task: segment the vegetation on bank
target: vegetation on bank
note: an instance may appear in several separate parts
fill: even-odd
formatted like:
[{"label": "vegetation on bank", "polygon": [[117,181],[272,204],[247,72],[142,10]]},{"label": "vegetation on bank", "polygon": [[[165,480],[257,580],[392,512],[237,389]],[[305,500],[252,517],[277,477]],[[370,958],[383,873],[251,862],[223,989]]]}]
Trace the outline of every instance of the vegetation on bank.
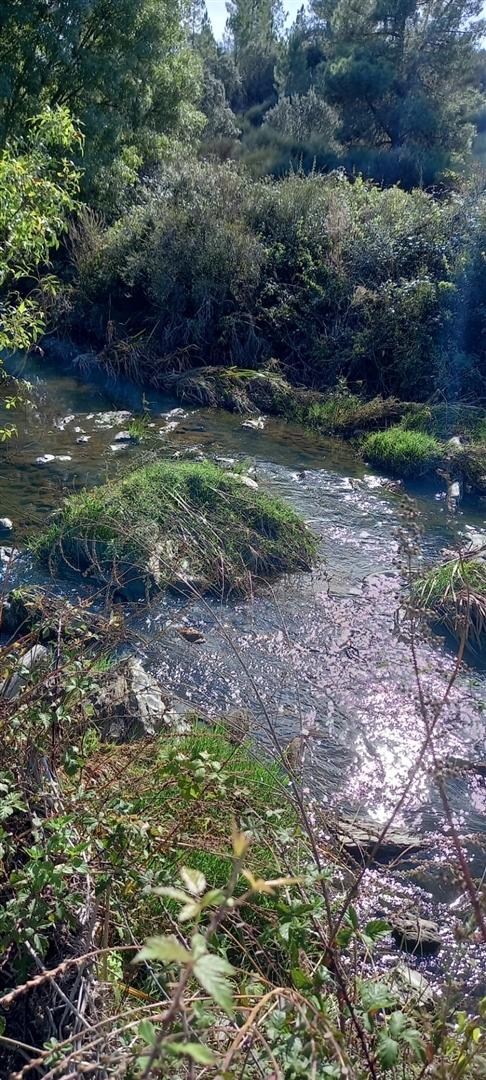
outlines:
[{"label": "vegetation on bank", "polygon": [[432,569],[414,583],[412,594],[412,601],[427,617],[444,624],[460,642],[463,639],[482,649],[486,643],[486,561],[483,552],[465,553]]},{"label": "vegetation on bank", "polygon": [[483,1062],[480,1014],[475,1009],[444,1017],[444,999],[436,1004],[417,972],[415,983],[398,950],[385,971],[378,960],[381,939],[391,951],[390,927],[383,915],[360,911],[361,893],[349,892],[354,866],[302,809],[300,787],[282,754],[277,765],[260,753],[234,721],[212,727],[194,715],[191,727],[118,746],[100,742],[102,719],[96,657],[83,650],[81,640],[63,648],[62,666],[56,641],[40,673],[31,675],[19,698],[2,703],[2,861],[0,935],[0,1059],[7,1074],[36,1060],[41,1073],[57,1078],[87,1066],[141,1079],[169,1071],[177,1078],[218,1076],[233,1069],[251,1078],[276,1067],[285,1080],[315,1073],[316,1077],[385,1077],[397,1071],[418,1080],[427,1064],[449,1080],[477,1076]]},{"label": "vegetation on bank", "polygon": [[31,550],[53,566],[79,572],[126,595],[143,594],[153,588],[172,588],[214,592],[225,595],[234,592],[251,593],[254,580],[271,578],[286,572],[309,569],[316,556],[316,539],[296,513],[282,501],[257,490],[256,482],[242,474],[230,473],[211,463],[155,461],[117,481],[68,498],[51,526],[31,541]]},{"label": "vegetation on bank", "polygon": [[176,167],[166,166],[142,193],[137,203],[108,228],[89,213],[80,219],[70,242],[74,274],[61,299],[62,330],[91,343],[105,364],[157,388],[168,372],[211,366],[262,370],[274,360],[291,383],[317,389],[332,389],[342,377],[354,386],[361,385],[364,395],[423,400],[438,391],[452,401],[463,393],[481,393],[484,382],[484,312],[480,297],[483,279],[484,206],[481,196],[460,195],[439,201],[422,191],[381,190],[357,178],[352,182],[339,172],[328,176],[292,174],[278,182],[254,181],[230,165],[184,160]]}]

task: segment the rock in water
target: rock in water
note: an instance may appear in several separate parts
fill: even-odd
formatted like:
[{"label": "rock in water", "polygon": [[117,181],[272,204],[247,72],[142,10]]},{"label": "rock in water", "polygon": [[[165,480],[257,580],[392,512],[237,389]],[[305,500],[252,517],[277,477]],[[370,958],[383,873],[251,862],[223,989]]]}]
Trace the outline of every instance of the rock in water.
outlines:
[{"label": "rock in water", "polygon": [[387,919],[390,923],[392,935],[399,948],[420,955],[435,955],[441,949],[442,941],[438,926],[434,921],[422,917],[414,913],[391,915]]},{"label": "rock in water", "polygon": [[110,669],[102,679],[99,691],[94,702],[96,722],[104,737],[119,742],[123,742],[149,735],[154,735],[162,726],[167,708],[167,702],[156,680],[146,672],[140,661],[135,658],[129,658]]},{"label": "rock in water", "polygon": [[137,440],[128,430],[124,430],[117,433],[114,437],[114,443],[127,443],[136,442]]},{"label": "rock in water", "polygon": [[0,530],[8,532],[13,529],[13,524],[12,520],[8,517],[2,517],[0,520]]},{"label": "rock in water", "polygon": [[205,635],[195,628],[182,626],[180,627],[176,627],[177,633],[187,641],[193,644],[205,642]]},{"label": "rock in water", "polygon": [[[337,825],[337,839],[348,853],[360,861],[365,861],[374,849],[381,834],[382,825],[358,818],[354,819],[342,818]],[[405,830],[389,828],[373,859],[378,862],[386,861],[399,857],[405,857],[425,849],[427,845],[425,839],[418,835],[409,834]]]},{"label": "rock in water", "polygon": [[249,419],[242,422],[241,427],[254,430],[263,430],[265,425],[265,417],[261,416],[254,419]]},{"label": "rock in water", "polygon": [[52,523],[30,542],[30,547],[52,567],[82,573],[106,584],[111,591],[128,599],[144,598],[150,591],[185,587],[185,582],[204,581],[207,589],[217,594],[251,594],[254,580],[272,580],[281,574],[310,569],[317,559],[317,541],[300,516],[282,500],[254,489],[255,481],[243,483],[238,475],[229,474],[212,463],[153,461],[118,480],[68,498]]}]

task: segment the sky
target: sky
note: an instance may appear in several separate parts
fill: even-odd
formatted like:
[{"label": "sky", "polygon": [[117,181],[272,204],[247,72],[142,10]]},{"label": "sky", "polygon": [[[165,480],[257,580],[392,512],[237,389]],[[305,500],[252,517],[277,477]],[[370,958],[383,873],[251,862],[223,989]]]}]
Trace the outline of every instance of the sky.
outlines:
[{"label": "sky", "polygon": [[[217,40],[222,39],[227,16],[226,7],[226,0],[206,0],[206,4],[209,16],[211,21],[214,34]],[[287,16],[286,26],[289,27],[294,20],[297,12],[302,5],[302,0],[283,0],[283,6]]]}]

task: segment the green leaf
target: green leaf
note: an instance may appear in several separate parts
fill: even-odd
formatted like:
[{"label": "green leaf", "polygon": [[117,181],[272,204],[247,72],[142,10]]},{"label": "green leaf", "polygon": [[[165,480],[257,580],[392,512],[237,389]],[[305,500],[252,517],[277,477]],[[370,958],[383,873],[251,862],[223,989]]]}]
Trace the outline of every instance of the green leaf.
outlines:
[{"label": "green leaf", "polygon": [[232,986],[226,976],[233,974],[234,968],[225,958],[205,952],[198,956],[194,964],[193,971],[200,984],[220,1007],[229,1015],[233,1015],[233,1005]]},{"label": "green leaf", "polygon": [[138,1026],[138,1035],[147,1045],[151,1046],[154,1044],[156,1037],[156,1030],[152,1022],[148,1019],[142,1019]]},{"label": "green leaf", "polygon": [[305,972],[298,968],[291,968],[291,975],[294,986],[299,990],[308,989],[312,987],[312,981],[309,977]]},{"label": "green leaf", "polygon": [[358,930],[358,918],[356,910],[353,906],[349,906],[347,913],[348,918],[350,923],[354,930]]},{"label": "green leaf", "polygon": [[401,1040],[405,1042],[410,1046],[418,1060],[423,1061],[425,1060],[425,1048],[420,1033],[415,1029],[407,1027],[401,1034]]},{"label": "green leaf", "polygon": [[389,1018],[388,1026],[389,1032],[392,1037],[395,1038],[401,1034],[408,1024],[408,1020],[404,1013],[400,1011],[394,1011]]},{"label": "green leaf", "polygon": [[378,918],[369,921],[364,928],[364,933],[374,941],[381,936],[389,932],[390,927],[387,921],[383,919]]},{"label": "green leaf", "polygon": [[196,869],[185,867],[180,868],[180,876],[185,886],[193,896],[198,896],[202,894],[206,887],[206,879],[203,873]]},{"label": "green leaf", "polygon": [[342,927],[338,932],[336,936],[336,941],[340,948],[346,948],[350,941],[353,935],[353,929],[350,927]]},{"label": "green leaf", "polygon": [[187,1055],[194,1061],[199,1064],[206,1065],[214,1064],[216,1059],[212,1051],[203,1043],[171,1043],[167,1044],[167,1050],[176,1055]]},{"label": "green leaf", "polygon": [[383,1036],[379,1038],[378,1047],[378,1057],[381,1065],[384,1070],[387,1070],[391,1068],[396,1064],[398,1057],[399,1045],[397,1041],[388,1036]]},{"label": "green leaf", "polygon": [[158,960],[164,963],[171,963],[186,964],[191,961],[192,957],[190,952],[182,945],[174,935],[149,938],[144,946],[135,958],[135,962],[139,962],[143,960]]}]

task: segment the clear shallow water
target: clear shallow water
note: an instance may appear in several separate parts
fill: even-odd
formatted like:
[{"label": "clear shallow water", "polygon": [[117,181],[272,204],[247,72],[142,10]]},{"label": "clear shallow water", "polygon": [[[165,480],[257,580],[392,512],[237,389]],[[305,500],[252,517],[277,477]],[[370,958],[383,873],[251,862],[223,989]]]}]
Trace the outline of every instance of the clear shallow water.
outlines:
[{"label": "clear shallow water", "polygon": [[[263,433],[242,428],[240,417],[208,410],[183,412],[174,400],[148,392],[152,442],[167,456],[190,448],[218,457],[250,460],[262,485],[292,502],[321,538],[322,564],[314,573],[291,576],[249,602],[230,603],[163,597],[129,615],[135,646],[174,696],[211,714],[237,709],[251,714],[257,737],[267,742],[269,719],[283,740],[310,728],[304,782],[323,806],[333,806],[384,821],[407,781],[424,738],[407,629],[396,618],[401,588],[397,538],[403,490],[362,464],[345,444],[318,438],[286,423],[269,420]],[[19,437],[0,447],[0,515],[13,519],[15,531],[0,542],[21,545],[26,532],[41,526],[67,493],[115,476],[147,454],[146,447],[117,445],[113,437],[127,426],[128,418],[105,415],[116,410],[142,411],[142,392],[128,384],[110,387],[29,359],[22,372],[33,383],[32,406],[0,418],[18,425]],[[458,679],[436,730],[435,746],[438,760],[485,758],[486,672],[471,662]],[[451,856],[428,760],[417,773],[399,821],[430,836],[431,848],[422,868],[421,884],[443,902],[457,896],[457,888],[446,878]],[[465,502],[454,517],[448,514],[442,489],[434,481],[407,489],[416,499],[423,530],[420,559],[429,560],[468,537],[468,529],[486,534],[486,505]],[[465,837],[485,831],[485,783],[473,774],[449,779],[448,791],[456,823]],[[437,636],[422,637],[417,650],[426,699],[440,700],[455,661],[452,650]],[[175,629],[184,624],[202,629],[206,640],[198,647],[185,642]],[[22,557],[15,572],[22,580],[40,579],[42,572]],[[71,460],[35,464],[43,454],[60,455]],[[473,842],[476,872],[481,873],[484,856]],[[65,582],[51,587],[68,591],[80,585]]]},{"label": "clear shallow water", "polygon": [[[193,446],[213,456],[251,460],[261,484],[294,504],[321,538],[322,564],[314,573],[291,576],[249,602],[219,604],[214,601],[159,598],[149,610],[133,610],[132,626],[151,665],[175,693],[212,713],[231,708],[251,710],[264,730],[265,710],[281,735],[291,737],[303,726],[313,728],[312,771],[326,794],[342,793],[351,807],[361,804],[381,820],[399,793],[425,733],[417,709],[415,680],[406,626],[397,627],[396,617],[401,587],[397,535],[401,520],[401,487],[369,470],[344,443],[318,438],[285,423],[269,420],[263,433],[242,428],[240,417],[205,409],[173,414],[179,403],[162,395],[148,394],[152,419],[151,440],[167,456]],[[21,546],[25,533],[42,525],[67,493],[117,475],[148,453],[144,446],[117,444],[114,436],[126,427],[130,416],[109,415],[120,410],[141,411],[142,392],[130,384],[112,386],[83,378],[30,358],[20,368],[33,385],[32,406],[0,416],[0,423],[14,419],[20,434],[0,448],[0,515],[12,518],[15,532],[3,541]],[[439,727],[436,741],[439,757],[484,755],[486,672],[470,664],[460,677]],[[441,488],[431,483],[407,489],[416,498],[423,530],[421,559],[428,560],[467,537],[470,527],[486,536],[486,505],[465,503],[454,517],[448,514]],[[427,696],[439,698],[453,665],[453,653],[436,635],[420,642],[418,655]],[[474,831],[481,827],[482,804],[479,781],[454,780],[450,794],[462,826]],[[435,827],[436,810],[426,771],[417,778],[407,815],[423,828]],[[202,629],[206,639],[198,648],[182,640],[174,628],[185,623]],[[36,459],[46,453],[71,459],[36,465]],[[38,570],[22,565],[22,572],[39,574]],[[76,442],[82,434],[89,436],[89,442]]]}]

